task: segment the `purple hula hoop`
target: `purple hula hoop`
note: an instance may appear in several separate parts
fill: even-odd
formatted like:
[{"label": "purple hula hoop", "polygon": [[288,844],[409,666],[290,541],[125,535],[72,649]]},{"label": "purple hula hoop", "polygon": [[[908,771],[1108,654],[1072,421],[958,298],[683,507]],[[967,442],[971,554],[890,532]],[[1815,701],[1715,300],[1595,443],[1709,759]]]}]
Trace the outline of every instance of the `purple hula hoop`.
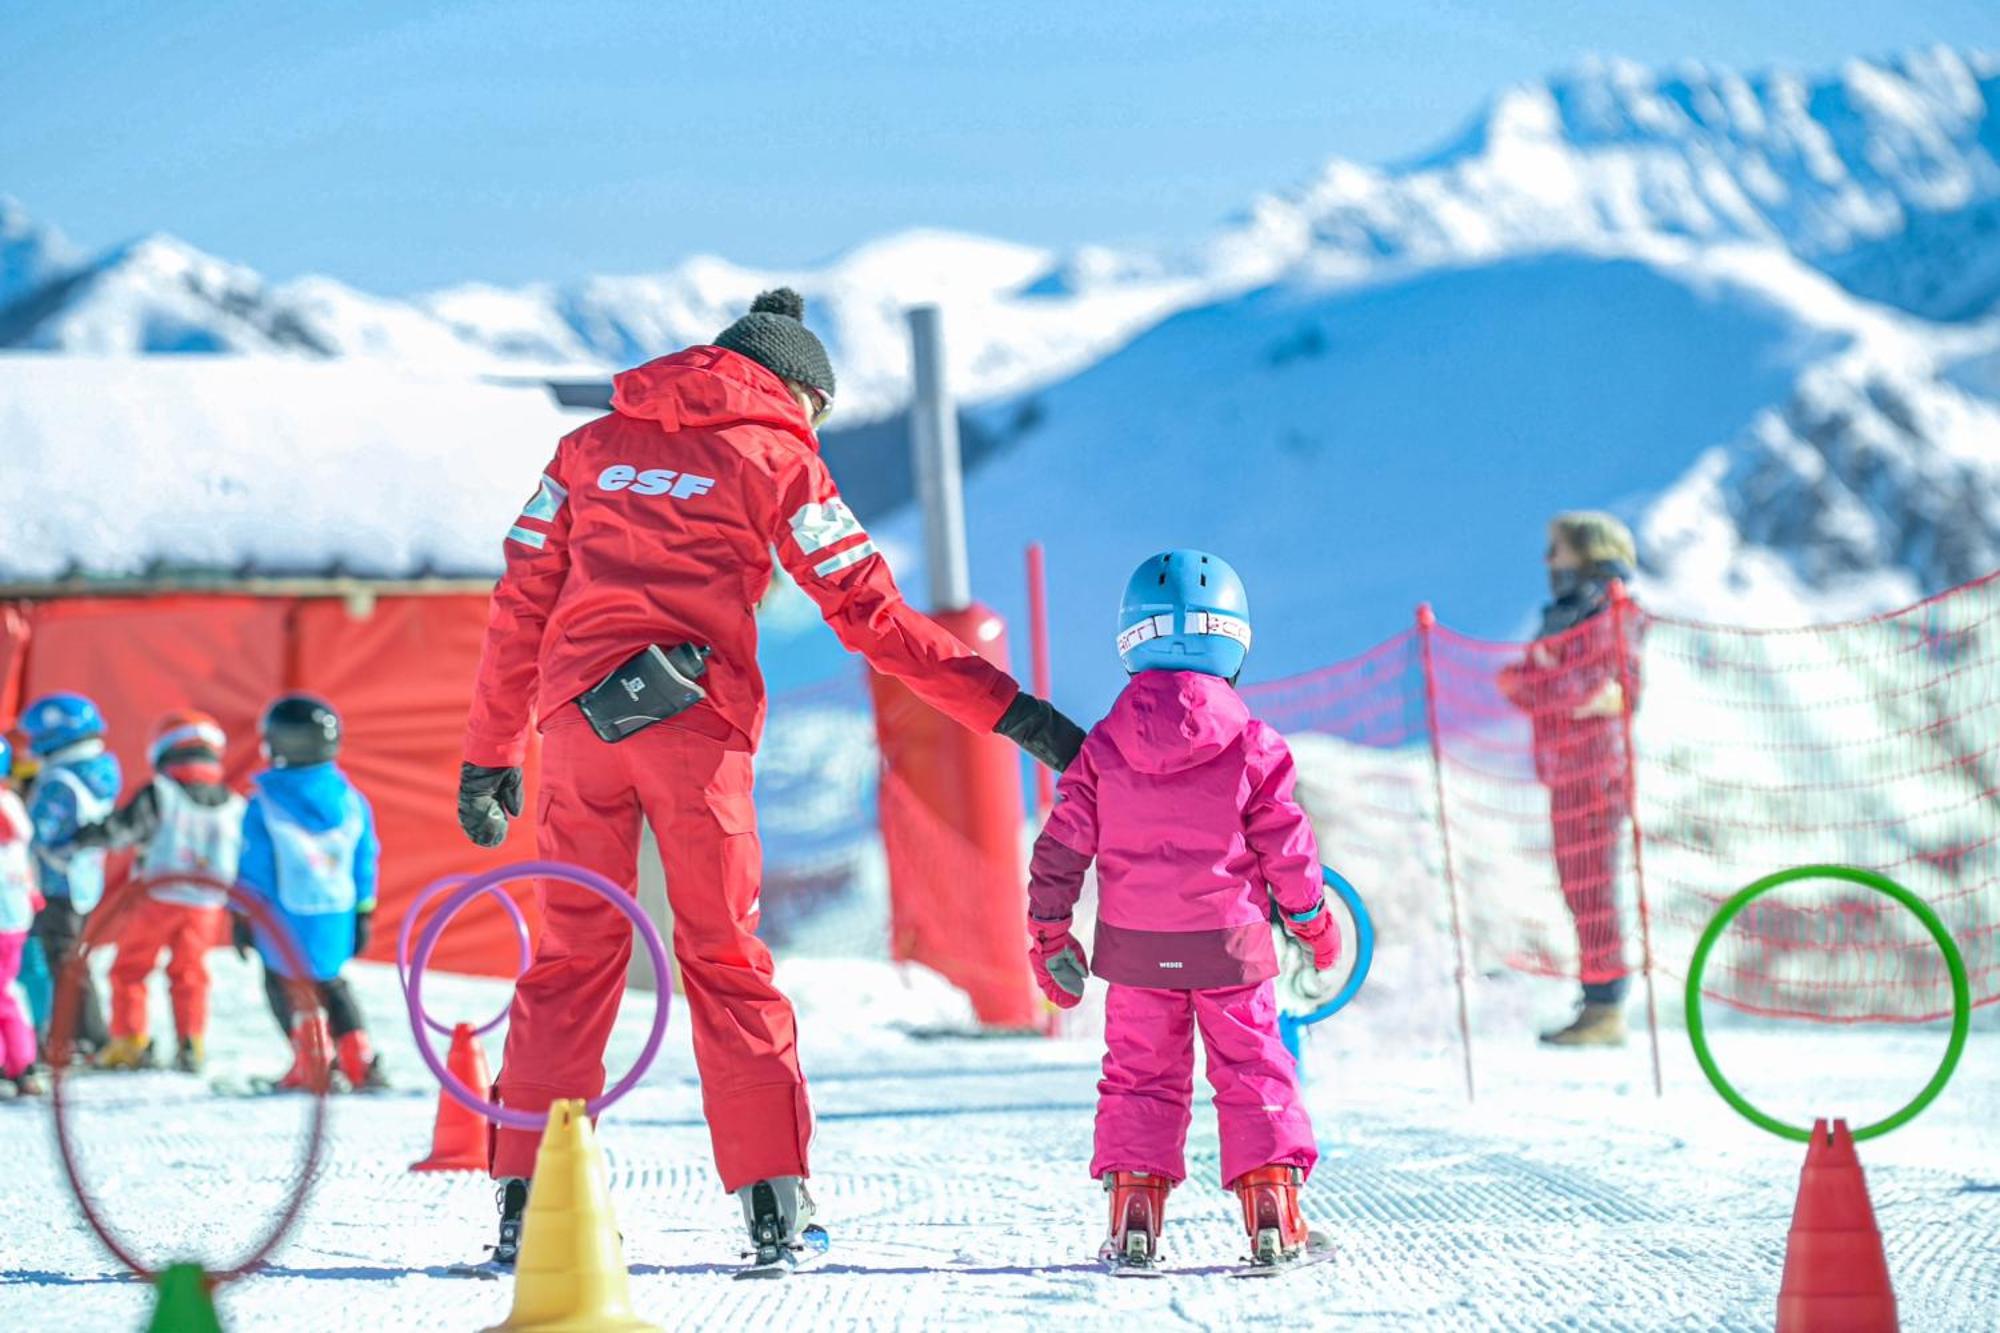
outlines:
[{"label": "purple hula hoop", "polygon": [[489,1101],[459,1080],[440,1060],[425,1031],[421,995],[424,973],[445,924],[476,896],[510,880],[526,878],[560,881],[595,892],[625,914],[645,943],[655,971],[657,989],[656,1015],[646,1044],[627,1074],[614,1086],[585,1104],[587,1113],[595,1117],[633,1088],[656,1057],[667,1027],[670,999],[670,972],[666,951],[658,929],[639,906],[635,898],[593,871],[558,862],[530,860],[470,879],[448,898],[422,932],[411,960],[407,997],[412,1031],[420,1054],[444,1089],[463,1105],[499,1125],[534,1132],[545,1128],[549,1113],[515,1110]]},{"label": "purple hula hoop", "polygon": [[[409,945],[414,925],[424,909],[435,896],[471,879],[470,875],[454,874],[443,877],[419,893],[404,915],[398,935],[396,962],[399,985],[407,1000],[409,989]],[[528,969],[533,960],[530,933],[524,916],[512,897],[494,885],[486,889],[497,898],[513,921],[518,941],[517,977]],[[474,1035],[483,1035],[491,1031],[506,1019],[510,1007],[504,1007],[484,1025],[473,1028]],[[434,1032],[449,1037],[454,1033],[454,1026],[441,1023],[420,1010],[423,1020]]]}]

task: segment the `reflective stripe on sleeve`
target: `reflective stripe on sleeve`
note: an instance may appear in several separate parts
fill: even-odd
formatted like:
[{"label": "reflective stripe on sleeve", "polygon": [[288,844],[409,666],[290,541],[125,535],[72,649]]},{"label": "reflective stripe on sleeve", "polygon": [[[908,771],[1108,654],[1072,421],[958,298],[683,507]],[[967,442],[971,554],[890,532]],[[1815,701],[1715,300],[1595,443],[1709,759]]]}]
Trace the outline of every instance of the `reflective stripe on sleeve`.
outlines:
[{"label": "reflective stripe on sleeve", "polygon": [[547,540],[546,535],[515,524],[509,529],[508,540],[516,541],[536,550],[545,548]]},{"label": "reflective stripe on sleeve", "polygon": [[876,544],[870,539],[858,545],[822,561],[813,568],[816,576],[825,577],[849,567],[878,552]]}]

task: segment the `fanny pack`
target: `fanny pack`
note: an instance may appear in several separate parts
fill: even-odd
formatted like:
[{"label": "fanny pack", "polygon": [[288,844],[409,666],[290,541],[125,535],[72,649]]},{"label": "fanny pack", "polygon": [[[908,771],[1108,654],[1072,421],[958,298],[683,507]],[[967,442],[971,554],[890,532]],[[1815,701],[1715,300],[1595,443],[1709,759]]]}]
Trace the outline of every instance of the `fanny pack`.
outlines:
[{"label": "fanny pack", "polygon": [[706,692],[695,680],[704,673],[710,648],[682,643],[668,647],[650,646],[620,665],[603,681],[577,698],[577,704],[597,736],[607,742],[616,743],[660,721],[675,716],[707,698]]}]

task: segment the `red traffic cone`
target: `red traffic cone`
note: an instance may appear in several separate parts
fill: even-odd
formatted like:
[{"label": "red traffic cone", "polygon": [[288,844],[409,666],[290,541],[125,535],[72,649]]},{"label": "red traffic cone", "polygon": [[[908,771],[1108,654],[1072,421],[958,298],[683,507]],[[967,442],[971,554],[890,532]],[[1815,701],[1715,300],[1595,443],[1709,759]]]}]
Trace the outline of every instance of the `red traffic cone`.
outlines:
[{"label": "red traffic cone", "polygon": [[1777,1333],[1894,1333],[1898,1326],[1895,1300],[1883,1246],[1855,1146],[1845,1120],[1817,1121],[1814,1125],[1788,1241],[1776,1323]]},{"label": "red traffic cone", "polygon": [[[410,1166],[411,1171],[484,1170],[489,1167],[488,1126],[484,1117],[461,1104],[441,1088],[434,1128],[433,1147],[429,1157]],[[455,1025],[447,1059],[447,1069],[467,1086],[482,1091],[490,1088],[492,1082],[480,1043],[470,1024]]]}]

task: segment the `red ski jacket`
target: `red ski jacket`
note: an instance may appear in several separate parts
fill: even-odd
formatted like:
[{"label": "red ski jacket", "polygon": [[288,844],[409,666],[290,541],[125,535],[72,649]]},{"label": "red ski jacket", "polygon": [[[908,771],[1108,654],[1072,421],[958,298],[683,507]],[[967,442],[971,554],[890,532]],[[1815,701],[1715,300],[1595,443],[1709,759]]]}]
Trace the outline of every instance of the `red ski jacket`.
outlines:
[{"label": "red ski jacket", "polygon": [[692,642],[713,649],[702,682],[710,697],[673,721],[738,749],[756,749],[766,711],[754,613],[773,577],[773,550],[848,648],[964,726],[989,732],[1020,690],[1016,682],[903,601],[883,556],[839,495],[803,411],[774,373],[735,352],[699,345],[616,376],[613,412],[566,436],[505,541],[506,567],[493,595],[464,749],[466,760],[491,767],[521,763],[532,713],[546,720],[647,645]]}]

